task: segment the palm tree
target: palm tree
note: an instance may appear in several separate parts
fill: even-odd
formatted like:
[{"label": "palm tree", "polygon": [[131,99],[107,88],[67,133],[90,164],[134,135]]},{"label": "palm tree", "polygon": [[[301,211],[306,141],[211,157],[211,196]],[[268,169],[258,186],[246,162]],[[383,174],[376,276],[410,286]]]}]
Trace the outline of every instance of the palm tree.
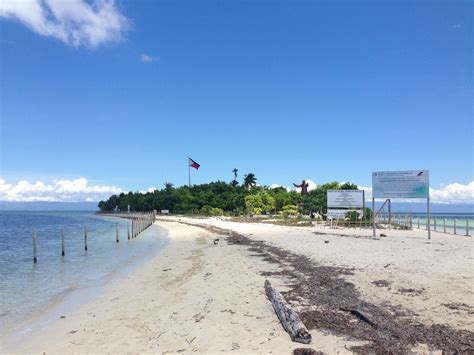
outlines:
[{"label": "palm tree", "polygon": [[238,169],[236,168],[235,167],[232,171],[234,175],[234,180],[232,181],[232,185],[235,186],[239,185],[238,184],[237,178],[238,174]]},{"label": "palm tree", "polygon": [[172,189],[174,185],[173,183],[169,182],[165,182],[164,184],[166,192],[167,191],[168,191]]},{"label": "palm tree", "polygon": [[250,189],[256,185],[257,177],[256,179],[255,174],[251,173],[244,175],[244,180],[243,184],[245,188]]}]

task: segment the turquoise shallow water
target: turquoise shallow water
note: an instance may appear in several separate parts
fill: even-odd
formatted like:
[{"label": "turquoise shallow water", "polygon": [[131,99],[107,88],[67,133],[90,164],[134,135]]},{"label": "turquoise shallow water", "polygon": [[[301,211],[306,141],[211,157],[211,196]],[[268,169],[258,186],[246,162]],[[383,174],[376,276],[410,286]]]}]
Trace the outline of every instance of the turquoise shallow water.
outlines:
[{"label": "turquoise shallow water", "polygon": [[[21,328],[21,324],[32,317],[65,300],[71,295],[85,289],[91,290],[101,286],[113,277],[125,274],[145,260],[157,254],[167,243],[166,231],[156,226],[150,227],[137,238],[127,240],[127,220],[98,216],[91,212],[36,212],[0,211],[0,292],[1,296],[0,315],[0,332],[16,328]],[[32,232],[34,228],[37,234],[37,264],[33,264],[32,255]],[[61,227],[65,228],[65,257],[61,256]],[[88,252],[84,251],[83,225],[87,225],[88,233]],[[118,223],[120,242],[116,244],[115,237],[116,222]]]},{"label": "turquoise shallow water", "polygon": [[[439,232],[444,232],[445,228],[447,233],[461,235],[466,235],[467,233],[471,236],[474,236],[474,214],[470,213],[432,213],[430,216],[430,224],[431,230],[435,230]],[[427,221],[425,213],[403,213],[393,212],[392,217],[394,222],[398,222],[398,218],[400,215],[403,222],[407,216],[411,215],[414,228],[427,229]],[[386,214],[382,218],[388,219]]]}]

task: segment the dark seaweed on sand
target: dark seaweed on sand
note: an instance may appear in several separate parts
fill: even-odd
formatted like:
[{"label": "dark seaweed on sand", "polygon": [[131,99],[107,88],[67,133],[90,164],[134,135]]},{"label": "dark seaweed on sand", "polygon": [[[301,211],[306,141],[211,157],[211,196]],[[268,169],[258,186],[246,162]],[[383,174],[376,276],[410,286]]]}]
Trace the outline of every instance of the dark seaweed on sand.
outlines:
[{"label": "dark seaweed on sand", "polygon": [[285,298],[291,303],[300,305],[297,312],[308,329],[316,329],[328,331],[336,335],[345,337],[352,340],[367,341],[368,345],[352,347],[350,350],[360,354],[407,354],[418,344],[426,344],[431,350],[442,350],[446,353],[474,354],[474,332],[455,329],[441,324],[426,325],[416,321],[407,310],[387,304],[380,306],[363,300],[353,284],[344,280],[343,276],[351,274],[352,270],[345,268],[319,265],[307,257],[293,253],[258,240],[253,240],[241,234],[213,226],[184,223],[200,227],[225,236],[228,244],[247,246],[253,255],[262,257],[265,261],[279,265],[281,270],[273,273],[269,272],[261,273],[265,275],[283,276],[291,281],[290,290],[284,293]]}]

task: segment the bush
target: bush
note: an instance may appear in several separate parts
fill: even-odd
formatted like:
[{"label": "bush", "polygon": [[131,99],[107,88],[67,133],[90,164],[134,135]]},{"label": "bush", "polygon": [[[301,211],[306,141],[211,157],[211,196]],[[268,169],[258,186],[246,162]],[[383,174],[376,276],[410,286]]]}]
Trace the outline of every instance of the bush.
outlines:
[{"label": "bush", "polygon": [[282,208],[282,212],[281,213],[284,218],[286,218],[291,215],[297,215],[299,214],[299,210],[297,205],[286,205]]},{"label": "bush", "polygon": [[224,215],[224,211],[220,208],[212,207],[208,205],[206,205],[202,207],[200,211],[202,215],[209,216],[220,216]]},{"label": "bush", "polygon": [[355,210],[350,210],[352,211],[348,211],[345,216],[349,221],[354,222],[358,220],[359,219],[359,215],[357,211]]},{"label": "bush", "polygon": [[220,208],[212,208],[210,212],[211,214],[211,216],[220,216],[224,215],[224,211]]},{"label": "bush", "polygon": [[261,190],[254,194],[245,197],[245,204],[247,212],[259,215],[263,212],[271,212],[275,207],[275,200],[266,190]]}]

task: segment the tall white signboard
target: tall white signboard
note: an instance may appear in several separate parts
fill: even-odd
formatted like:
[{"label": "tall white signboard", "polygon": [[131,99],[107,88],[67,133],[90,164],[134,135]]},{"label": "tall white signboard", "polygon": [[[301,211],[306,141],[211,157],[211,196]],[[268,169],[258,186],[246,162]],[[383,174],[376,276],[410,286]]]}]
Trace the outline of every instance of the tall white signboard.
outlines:
[{"label": "tall white signboard", "polygon": [[429,192],[429,171],[425,170],[416,170],[414,171],[399,171],[377,172],[372,172],[372,180],[373,196],[376,198],[428,198]]},{"label": "tall white signboard", "polygon": [[372,172],[372,193],[373,222],[373,233],[375,237],[375,198],[382,198],[386,199],[397,198],[404,198],[408,199],[413,198],[420,198],[427,199],[427,222],[428,238],[430,238],[429,183],[429,170],[411,170],[409,171],[392,171]]}]

